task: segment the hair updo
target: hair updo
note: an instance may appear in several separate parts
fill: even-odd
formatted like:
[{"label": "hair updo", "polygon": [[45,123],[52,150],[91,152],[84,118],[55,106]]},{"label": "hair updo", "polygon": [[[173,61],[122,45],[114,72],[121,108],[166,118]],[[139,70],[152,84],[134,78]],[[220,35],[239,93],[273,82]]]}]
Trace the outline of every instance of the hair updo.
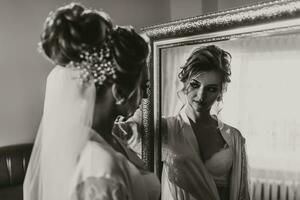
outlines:
[{"label": "hair updo", "polygon": [[184,83],[184,89],[185,89],[187,81],[193,76],[200,72],[209,71],[215,71],[221,74],[221,79],[223,92],[226,88],[226,85],[231,81],[230,79],[231,71],[230,67],[231,57],[230,53],[229,53],[214,45],[209,45],[207,46],[203,46],[195,49],[189,57],[178,75],[180,81]]},{"label": "hair updo", "polygon": [[118,64],[119,69],[116,72],[117,77],[116,83],[122,86],[123,85],[131,87],[135,87],[136,82],[136,78],[140,75],[142,70],[146,70],[147,60],[149,52],[148,44],[145,41],[140,35],[136,33],[132,27],[119,27],[114,28],[112,35],[112,39],[113,43],[112,47],[115,59]]},{"label": "hair updo", "polygon": [[110,32],[111,32],[112,26],[111,22],[95,11],[88,10],[80,4],[72,3],[68,5],[60,8],[54,12],[51,12],[46,20],[43,33],[42,33],[40,45],[46,56],[56,64],[63,66],[67,64],[71,61],[79,61],[80,59],[79,55],[82,49],[89,47],[96,46],[102,43]]},{"label": "hair updo", "polygon": [[58,65],[65,66],[72,62],[80,62],[82,59],[81,54],[83,50],[97,49],[106,44],[110,50],[113,58],[117,62],[116,72],[117,78],[114,80],[109,80],[106,82],[116,82],[129,91],[135,88],[137,80],[146,64],[146,60],[149,52],[148,46],[144,39],[135,32],[133,28],[125,27],[113,27],[112,23],[109,17],[106,13],[88,9],[82,5],[77,3],[71,3],[50,13],[48,18],[46,20],[41,38],[40,46],[45,55],[53,62]]}]

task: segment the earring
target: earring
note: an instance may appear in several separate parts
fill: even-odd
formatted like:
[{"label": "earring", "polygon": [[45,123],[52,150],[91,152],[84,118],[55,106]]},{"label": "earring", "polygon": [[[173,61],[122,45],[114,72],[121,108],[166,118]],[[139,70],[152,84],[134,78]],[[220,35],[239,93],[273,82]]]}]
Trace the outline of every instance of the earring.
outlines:
[{"label": "earring", "polygon": [[118,105],[119,105],[123,104],[125,100],[123,98],[116,101],[117,106]]},{"label": "earring", "polygon": [[223,109],[223,103],[222,98],[221,100],[217,102],[217,115],[218,117]]},{"label": "earring", "polygon": [[123,104],[125,100],[124,98],[119,95],[121,94],[118,94],[117,89],[115,83],[112,87],[112,94],[115,100],[116,100],[116,104],[119,105]]}]

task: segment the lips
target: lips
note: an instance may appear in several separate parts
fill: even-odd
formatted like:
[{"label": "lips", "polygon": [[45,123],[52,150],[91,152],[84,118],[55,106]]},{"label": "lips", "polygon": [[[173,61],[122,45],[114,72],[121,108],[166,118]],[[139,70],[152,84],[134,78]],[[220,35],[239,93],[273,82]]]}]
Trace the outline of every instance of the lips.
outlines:
[{"label": "lips", "polygon": [[194,101],[198,106],[202,106],[201,107],[206,105],[207,104],[203,101]]}]

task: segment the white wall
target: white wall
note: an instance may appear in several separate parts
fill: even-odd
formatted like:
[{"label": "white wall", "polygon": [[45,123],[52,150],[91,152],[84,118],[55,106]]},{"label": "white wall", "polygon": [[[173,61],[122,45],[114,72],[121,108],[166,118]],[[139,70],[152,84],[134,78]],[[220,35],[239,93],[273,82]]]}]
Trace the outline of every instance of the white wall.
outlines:
[{"label": "white wall", "polygon": [[[24,1],[16,0],[1,0],[0,9],[0,146],[28,142],[32,142],[35,136],[40,120],[42,112],[45,83],[47,75],[53,66],[41,56],[37,51],[37,46],[42,28],[42,25],[49,12],[60,6],[70,2],[66,0],[28,0]],[[169,21],[169,4],[167,0],[83,0],[81,1],[85,6],[97,9],[102,8],[110,14],[116,24],[125,25],[132,24],[138,29],[147,25],[160,23]]]},{"label": "white wall", "polygon": [[183,0],[169,0],[170,6],[170,18],[172,21],[187,18],[201,15],[225,10],[232,9],[243,6],[270,1],[273,1],[271,0]]},{"label": "white wall", "polygon": [[225,10],[234,8],[238,7],[245,6],[253,4],[261,3],[266,2],[273,1],[275,0],[218,0],[218,10]]},{"label": "white wall", "polygon": [[190,17],[195,16],[202,14],[202,1],[200,0],[169,0],[170,2],[170,18],[171,20],[175,20],[182,19]]}]

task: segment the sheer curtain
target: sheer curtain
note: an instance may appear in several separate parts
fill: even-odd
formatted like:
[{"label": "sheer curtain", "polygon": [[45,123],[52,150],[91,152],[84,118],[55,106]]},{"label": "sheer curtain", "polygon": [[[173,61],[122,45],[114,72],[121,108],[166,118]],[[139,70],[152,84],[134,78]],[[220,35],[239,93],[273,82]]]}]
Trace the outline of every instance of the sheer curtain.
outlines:
[{"label": "sheer curtain", "polygon": [[[250,38],[245,38],[234,40],[214,43],[232,54],[232,81],[228,86],[227,92],[224,95],[223,102],[220,107],[215,107],[214,111],[221,110],[218,116],[225,122],[237,128],[241,131],[247,142],[247,151],[251,172],[251,176],[284,180],[299,181],[300,179],[300,108],[300,35],[295,34]],[[163,50],[162,55],[162,111],[164,116],[169,116],[175,114],[182,105],[178,99],[177,92],[181,86],[178,80],[177,75],[179,71],[179,67],[183,65],[188,56],[196,46],[189,46],[179,47]]]},{"label": "sheer curtain", "polygon": [[184,99],[179,92],[183,85],[181,83],[178,78],[178,74],[180,71],[180,67],[182,66],[189,55],[192,52],[193,48],[189,47],[182,47],[178,48],[163,49],[162,52],[161,62],[162,78],[162,115],[166,117],[175,115],[180,109],[183,104]]}]

